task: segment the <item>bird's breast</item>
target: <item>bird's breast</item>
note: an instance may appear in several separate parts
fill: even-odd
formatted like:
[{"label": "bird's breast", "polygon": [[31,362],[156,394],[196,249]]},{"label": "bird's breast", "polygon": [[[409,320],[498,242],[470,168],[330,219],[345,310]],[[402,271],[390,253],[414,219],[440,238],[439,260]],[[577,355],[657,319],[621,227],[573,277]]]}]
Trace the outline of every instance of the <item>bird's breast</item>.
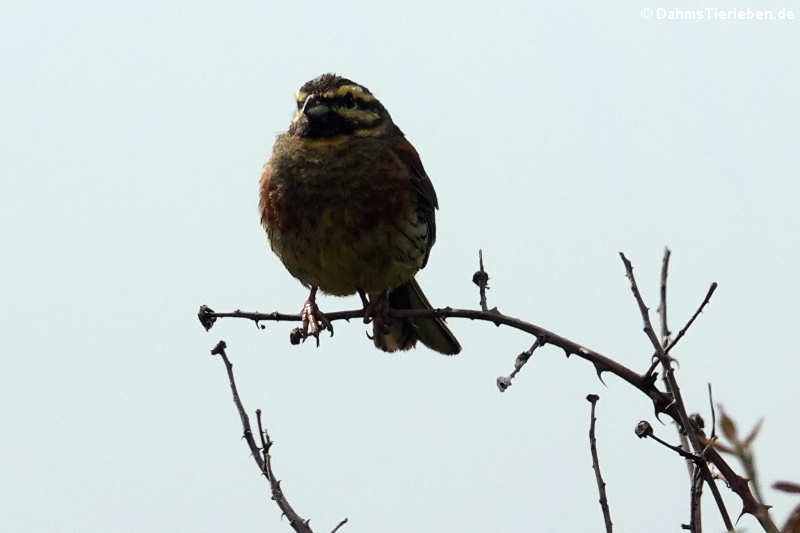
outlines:
[{"label": "bird's breast", "polygon": [[292,274],[306,284],[320,286],[323,291],[335,294],[350,294],[359,289],[374,291],[394,287],[410,279],[419,268],[426,252],[428,227],[416,206],[416,195],[406,167],[391,150],[372,139],[357,143],[326,144],[279,138],[261,181],[261,218],[270,238],[271,246]]}]

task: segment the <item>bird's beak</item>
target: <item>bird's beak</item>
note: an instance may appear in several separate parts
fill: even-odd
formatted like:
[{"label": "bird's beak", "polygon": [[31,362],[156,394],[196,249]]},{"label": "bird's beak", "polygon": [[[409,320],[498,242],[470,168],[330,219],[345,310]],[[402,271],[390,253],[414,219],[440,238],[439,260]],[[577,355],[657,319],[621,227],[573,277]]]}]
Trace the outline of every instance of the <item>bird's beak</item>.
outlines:
[{"label": "bird's beak", "polygon": [[311,119],[319,119],[331,112],[331,108],[315,95],[310,95],[305,101],[301,111]]}]

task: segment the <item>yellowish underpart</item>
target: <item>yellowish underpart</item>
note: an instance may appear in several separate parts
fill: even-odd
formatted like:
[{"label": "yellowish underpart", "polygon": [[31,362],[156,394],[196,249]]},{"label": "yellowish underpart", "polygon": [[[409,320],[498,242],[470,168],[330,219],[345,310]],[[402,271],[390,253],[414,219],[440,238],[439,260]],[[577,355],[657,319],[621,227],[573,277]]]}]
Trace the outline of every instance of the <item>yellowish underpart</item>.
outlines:
[{"label": "yellowish underpart", "polygon": [[[348,217],[334,216],[334,209],[322,209],[316,226],[304,225],[295,231],[280,234],[271,233],[272,246],[292,274],[308,285],[317,286],[326,293],[337,295],[353,294],[358,288],[373,293],[396,287],[409,280],[421,266],[422,254],[411,246],[394,224],[380,223],[367,231],[355,229]],[[409,227],[404,231],[411,232],[417,228]]]}]

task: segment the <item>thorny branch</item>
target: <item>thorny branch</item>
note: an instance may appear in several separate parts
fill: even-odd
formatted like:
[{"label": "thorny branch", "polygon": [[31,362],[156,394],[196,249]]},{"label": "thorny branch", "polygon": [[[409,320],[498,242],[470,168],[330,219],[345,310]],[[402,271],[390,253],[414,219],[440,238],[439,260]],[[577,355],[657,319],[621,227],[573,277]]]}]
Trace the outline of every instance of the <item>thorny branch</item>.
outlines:
[{"label": "thorny branch", "polygon": [[[702,508],[700,504],[702,493],[703,481],[702,470],[687,456],[686,463],[690,484],[690,521],[688,525],[682,525],[683,529],[687,529],[694,533],[702,533],[702,527],[701,516]],[[667,285],[671,250],[665,246],[660,277],[660,301],[657,309],[660,321],[660,341],[662,348],[667,349],[670,343],[671,335],[668,325],[667,298]],[[678,433],[681,449],[688,452],[690,448],[689,442],[685,432],[678,427]],[[666,376],[666,369],[662,373],[663,386],[670,393],[674,392],[670,389],[669,381]],[[654,357],[654,364],[659,364],[659,359]],[[656,368],[653,366],[647,373],[651,372]],[[706,299],[702,306],[708,303]]]},{"label": "thorny branch", "polygon": [[[640,438],[651,438],[665,447],[675,452],[679,455],[693,462],[703,481],[705,481],[704,467],[707,472],[708,468],[705,458],[701,455],[697,455],[685,450],[680,445],[672,445],[663,440],[655,435],[651,425],[645,421],[640,421],[636,427],[635,433]],[[711,490],[724,521],[729,532],[735,531],[732,525],[727,525],[730,521],[729,517],[720,493],[716,484],[710,483],[709,486]],[[693,511],[692,516],[692,521],[694,524],[694,517],[695,513]],[[699,517],[699,510],[697,512]]]},{"label": "thorny branch", "polygon": [[590,446],[590,450],[592,457],[592,465],[594,470],[599,493],[600,497],[599,501],[603,513],[606,531],[608,533],[612,533],[612,524],[606,492],[606,484],[603,479],[600,471],[599,462],[596,444],[595,427],[596,420],[595,413],[596,404],[600,397],[595,394],[590,394],[585,398],[591,403],[590,426],[589,434]]},{"label": "thorny branch", "polygon": [[[666,349],[670,342],[671,333],[668,327],[667,298],[667,285],[669,265],[671,254],[671,250],[665,246],[660,277],[660,302],[657,310],[659,315],[661,330],[660,341],[663,348]],[[679,427],[678,432],[682,448],[687,451],[690,449],[688,440],[684,432],[681,432]],[[693,478],[694,467],[688,459],[686,463],[690,482]],[[665,388],[670,394],[671,392],[665,372],[662,372],[662,380]],[[653,358],[653,364],[647,373],[651,373],[659,362],[659,358]]]},{"label": "thorny branch", "polygon": [[[646,373],[640,374],[605,355],[535,324],[501,313],[497,308],[487,309],[485,302],[485,283],[482,292],[482,309],[454,309],[449,307],[424,310],[389,310],[389,315],[394,318],[461,318],[490,322],[497,326],[504,325],[529,333],[537,338],[536,347],[550,344],[561,348],[567,356],[574,355],[591,362],[601,380],[603,372],[610,372],[637,389],[651,400],[656,415],[664,413],[676,421],[689,438],[694,450],[703,452],[703,477],[717,498],[718,491],[711,478],[706,462],[714,464],[730,487],[741,499],[743,506],[742,512],[754,515],[765,530],[771,533],[778,531],[767,512],[768,508],[754,497],[748,485],[748,480],[738,475],[711,446],[702,446],[695,431],[690,424],[669,360],[669,352],[685,334],[709,301],[718,284],[713,283],[697,311],[666,348],[660,343],[650,323],[647,308],[641,298],[632,273],[633,267],[624,255],[620,254],[631,282],[631,287],[643,317],[644,329],[655,349],[656,362]],[[262,322],[301,321],[299,314],[249,312],[238,310],[219,313],[204,305],[198,311],[198,317],[202,325],[209,330],[219,318],[244,318],[252,321],[261,329],[266,328]],[[325,313],[330,322],[364,317],[364,308],[354,310]],[[660,362],[663,367],[671,390],[665,392],[656,387],[654,369]],[[734,529],[723,505],[720,510],[728,530]],[[486,272],[482,267],[478,272]]]},{"label": "thorny branch", "polygon": [[[627,276],[631,284],[631,289],[640,311],[644,325],[643,329],[656,351],[657,356],[662,365],[664,376],[671,394],[673,411],[677,415],[677,420],[689,439],[693,450],[698,453],[703,449],[694,430],[693,426],[686,411],[679,387],[675,378],[669,357],[654,332],[649,316],[649,311],[642,298],[633,273],[633,266],[624,254],[620,252],[620,256],[625,267]],[[704,480],[708,485],[714,496],[726,527],[728,531],[733,531],[733,524],[716,486],[714,479],[705,460],[695,461],[700,470]],[[675,419],[675,415],[670,415]]]},{"label": "thorny branch", "polygon": [[[227,344],[221,340],[211,351],[212,355],[220,355],[225,365],[234,402],[240,417],[243,428],[243,437],[247,443],[253,458],[262,474],[268,480],[271,490],[272,498],[289,521],[292,528],[299,533],[314,533],[309,524],[309,520],[305,520],[300,517],[287,500],[280,486],[280,481],[276,477],[272,469],[270,450],[273,444],[267,432],[262,428],[261,409],[256,410],[257,425],[260,437],[261,448],[259,448],[254,438],[249,418],[239,396],[233,373],[233,366],[226,354]],[[333,533],[348,521],[345,517],[333,531]]]},{"label": "thorny branch", "polygon": [[[710,301],[711,297],[719,285],[714,281],[710,286],[703,300],[697,310],[684,327],[680,330],[678,335],[667,345],[663,349],[664,354],[668,355],[677,343],[685,334],[688,329]],[[652,373],[656,366],[658,366],[661,362],[658,356],[658,350],[653,355],[653,362],[645,375]]]},{"label": "thorny branch", "polygon": [[693,471],[690,494],[690,523],[683,529],[687,529],[693,533],[702,533],[702,518],[700,502],[701,502],[702,490],[704,482],[700,469],[695,467]]}]

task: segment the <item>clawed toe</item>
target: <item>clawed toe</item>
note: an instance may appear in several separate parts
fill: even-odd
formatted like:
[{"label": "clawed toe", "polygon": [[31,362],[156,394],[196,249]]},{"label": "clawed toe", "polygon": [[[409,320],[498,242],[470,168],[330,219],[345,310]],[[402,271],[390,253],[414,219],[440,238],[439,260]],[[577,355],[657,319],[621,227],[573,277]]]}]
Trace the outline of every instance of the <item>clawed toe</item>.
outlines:
[{"label": "clawed toe", "polygon": [[385,334],[389,333],[391,325],[391,318],[389,315],[389,305],[387,292],[385,292],[374,298],[364,306],[364,316],[363,320],[365,324],[372,323],[374,332],[380,332]]},{"label": "clawed toe", "polygon": [[300,329],[301,340],[305,341],[309,336],[313,336],[316,340],[316,346],[319,347],[319,335],[322,330],[328,330],[333,337],[333,328],[331,323],[317,305],[315,299],[317,288],[313,287],[310,294],[301,311],[302,329]]}]

